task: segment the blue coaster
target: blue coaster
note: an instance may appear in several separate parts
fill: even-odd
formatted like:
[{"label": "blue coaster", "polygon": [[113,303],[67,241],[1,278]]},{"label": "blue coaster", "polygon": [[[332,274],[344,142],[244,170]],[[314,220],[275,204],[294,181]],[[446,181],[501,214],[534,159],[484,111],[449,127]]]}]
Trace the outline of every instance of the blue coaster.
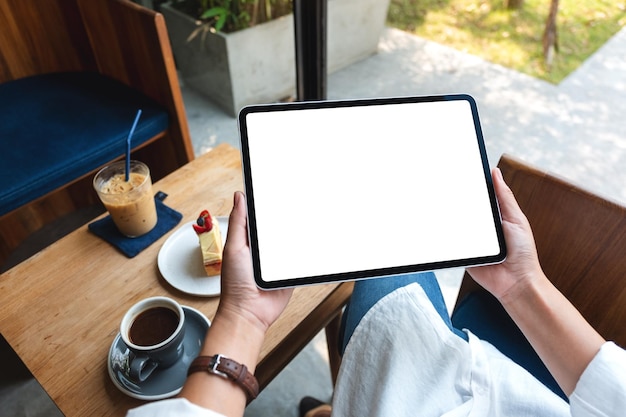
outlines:
[{"label": "blue coaster", "polygon": [[120,233],[109,215],[104,218],[91,223],[88,226],[89,230],[93,233],[109,243],[125,255],[130,258],[134,257],[161,237],[177,225],[182,218],[182,214],[167,206],[157,197],[155,200],[157,212],[157,223],[153,229],[146,234],[139,237],[129,238]]}]

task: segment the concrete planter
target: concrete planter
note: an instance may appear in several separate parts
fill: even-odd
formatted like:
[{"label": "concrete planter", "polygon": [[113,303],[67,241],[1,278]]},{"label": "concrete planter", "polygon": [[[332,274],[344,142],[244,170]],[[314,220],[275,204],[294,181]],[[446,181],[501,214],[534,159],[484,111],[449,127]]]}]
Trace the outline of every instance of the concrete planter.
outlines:
[{"label": "concrete planter", "polygon": [[[233,33],[207,33],[205,37],[201,34],[188,41],[189,35],[198,27],[198,22],[166,4],[162,4],[161,10],[165,18],[176,63],[185,84],[201,92],[230,115],[235,116],[244,105],[275,102],[283,98],[295,95],[295,54],[293,16],[288,15],[254,27]],[[375,53],[385,23],[389,0],[328,0],[328,71],[333,72]]]}]

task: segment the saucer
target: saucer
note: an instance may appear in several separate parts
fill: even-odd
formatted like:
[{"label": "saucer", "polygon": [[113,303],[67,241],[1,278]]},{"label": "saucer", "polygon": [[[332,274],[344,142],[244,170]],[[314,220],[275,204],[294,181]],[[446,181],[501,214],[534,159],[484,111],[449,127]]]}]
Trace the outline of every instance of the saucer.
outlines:
[{"label": "saucer", "polygon": [[[220,275],[207,277],[203,264],[197,236],[192,226],[193,222],[189,222],[178,228],[165,242],[158,253],[157,263],[160,273],[169,284],[183,292],[194,295],[203,296],[215,296],[220,294]],[[225,241],[228,228],[228,217],[217,217],[223,243]]]},{"label": "saucer", "polygon": [[183,355],[174,365],[162,370],[158,368],[145,381],[138,383],[133,382],[127,375],[128,363],[130,352],[118,333],[111,346],[107,360],[109,376],[118,389],[131,397],[144,400],[157,400],[172,397],[180,391],[186,379],[189,366],[199,353],[207,331],[210,325],[208,318],[198,310],[187,306],[183,306],[185,314],[185,333]]}]

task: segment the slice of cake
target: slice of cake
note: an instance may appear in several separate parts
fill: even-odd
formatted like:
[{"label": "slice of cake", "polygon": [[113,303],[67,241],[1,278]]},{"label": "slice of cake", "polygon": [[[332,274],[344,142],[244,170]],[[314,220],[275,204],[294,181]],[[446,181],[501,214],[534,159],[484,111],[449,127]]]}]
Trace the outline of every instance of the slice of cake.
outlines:
[{"label": "slice of cake", "polygon": [[200,214],[196,222],[193,227],[198,236],[205,269],[208,276],[212,276],[219,275],[221,271],[222,259],[222,254],[223,248],[221,235],[217,219],[210,214],[207,210],[203,210]]}]

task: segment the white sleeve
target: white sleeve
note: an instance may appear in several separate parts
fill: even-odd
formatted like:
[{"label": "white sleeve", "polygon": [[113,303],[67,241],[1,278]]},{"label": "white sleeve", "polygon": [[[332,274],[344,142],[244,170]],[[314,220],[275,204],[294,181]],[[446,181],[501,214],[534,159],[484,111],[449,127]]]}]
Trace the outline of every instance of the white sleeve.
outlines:
[{"label": "white sleeve", "polygon": [[603,345],[598,353],[586,368],[577,384],[575,389],[570,398],[570,409],[572,417],[601,416],[623,416],[626,409],[626,351],[611,342],[607,342]]},{"label": "white sleeve", "polygon": [[128,411],[126,417],[167,417],[171,416],[184,417],[224,417],[223,415],[199,406],[190,402],[186,399],[182,398],[175,398],[149,403]]}]

